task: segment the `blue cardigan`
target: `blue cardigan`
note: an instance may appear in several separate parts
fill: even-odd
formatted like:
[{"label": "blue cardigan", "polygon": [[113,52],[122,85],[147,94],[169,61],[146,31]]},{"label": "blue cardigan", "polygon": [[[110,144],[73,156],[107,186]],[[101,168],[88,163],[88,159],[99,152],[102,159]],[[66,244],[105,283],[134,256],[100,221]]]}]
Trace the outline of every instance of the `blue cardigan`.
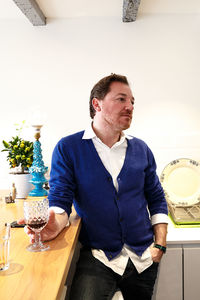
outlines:
[{"label": "blue cardigan", "polygon": [[80,240],[83,245],[96,249],[102,249],[105,253],[109,260],[113,258],[120,253],[124,243],[128,245],[140,256],[153,241],[153,231],[149,215],[160,213],[168,214],[167,207],[162,187],[156,174],[156,165],[152,152],[144,142],[136,138],[127,141],[128,144],[124,164],[117,178],[119,187],[118,193],[115,188],[111,176],[104,166],[97,152],[91,139],[82,139],[84,131],[82,131],[64,138],[59,141],[53,152],[50,181],[50,189],[48,197],[50,202],[50,206],[57,206],[63,208],[70,216],[72,203],[73,203],[78,213],[82,219],[82,226],[80,236]]}]

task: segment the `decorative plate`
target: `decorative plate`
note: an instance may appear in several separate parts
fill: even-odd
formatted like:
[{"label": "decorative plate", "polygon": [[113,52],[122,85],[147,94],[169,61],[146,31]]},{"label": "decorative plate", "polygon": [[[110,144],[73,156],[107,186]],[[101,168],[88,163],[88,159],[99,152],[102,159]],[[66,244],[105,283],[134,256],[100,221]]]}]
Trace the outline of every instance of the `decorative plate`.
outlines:
[{"label": "decorative plate", "polygon": [[182,159],[177,159],[168,164],[164,169],[161,175],[160,180],[164,190],[167,202],[180,206],[191,206],[200,202],[200,163],[194,160],[185,158],[180,158]]}]

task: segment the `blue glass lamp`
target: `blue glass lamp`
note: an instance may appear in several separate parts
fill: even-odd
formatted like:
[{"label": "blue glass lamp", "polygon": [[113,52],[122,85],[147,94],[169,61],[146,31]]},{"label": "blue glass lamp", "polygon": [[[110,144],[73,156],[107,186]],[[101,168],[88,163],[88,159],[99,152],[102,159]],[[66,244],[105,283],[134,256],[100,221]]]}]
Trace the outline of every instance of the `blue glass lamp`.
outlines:
[{"label": "blue glass lamp", "polygon": [[35,132],[36,131],[34,136],[36,140],[34,143],[33,156],[33,163],[31,167],[30,166],[29,171],[32,175],[32,179],[30,181],[35,187],[29,194],[29,196],[36,197],[38,197],[47,196],[47,192],[43,187],[46,182],[48,182],[44,175],[47,171],[48,169],[49,168],[44,165],[42,154],[41,144],[39,140],[40,136],[40,130],[42,126],[43,125],[31,125],[35,128]]}]

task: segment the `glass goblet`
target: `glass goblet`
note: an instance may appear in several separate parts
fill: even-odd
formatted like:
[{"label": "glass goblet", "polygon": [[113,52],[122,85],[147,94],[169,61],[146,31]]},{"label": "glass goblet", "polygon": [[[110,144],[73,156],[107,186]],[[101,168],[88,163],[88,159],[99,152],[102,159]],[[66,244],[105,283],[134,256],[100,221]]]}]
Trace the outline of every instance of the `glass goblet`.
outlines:
[{"label": "glass goblet", "polygon": [[48,222],[49,216],[49,203],[47,198],[41,199],[37,199],[37,198],[33,200],[25,200],[23,204],[24,212],[24,219],[26,224],[31,230],[35,232],[35,241],[34,243],[27,246],[27,250],[34,252],[43,251],[44,251],[50,248],[49,246],[42,243],[40,234],[41,230],[45,227]]}]

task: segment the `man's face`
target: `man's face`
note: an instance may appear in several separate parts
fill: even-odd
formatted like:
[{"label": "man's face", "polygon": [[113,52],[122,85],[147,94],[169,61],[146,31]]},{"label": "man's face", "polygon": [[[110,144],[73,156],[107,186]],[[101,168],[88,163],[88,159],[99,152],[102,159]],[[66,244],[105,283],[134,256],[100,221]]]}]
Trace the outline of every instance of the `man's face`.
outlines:
[{"label": "man's face", "polygon": [[113,129],[121,131],[126,129],[130,127],[132,119],[134,100],[130,87],[126,84],[119,82],[113,82],[110,86],[110,90],[103,100],[99,100],[99,105],[101,109],[99,113],[101,114],[101,118],[103,118],[103,121],[107,123],[107,125],[111,126]]}]

